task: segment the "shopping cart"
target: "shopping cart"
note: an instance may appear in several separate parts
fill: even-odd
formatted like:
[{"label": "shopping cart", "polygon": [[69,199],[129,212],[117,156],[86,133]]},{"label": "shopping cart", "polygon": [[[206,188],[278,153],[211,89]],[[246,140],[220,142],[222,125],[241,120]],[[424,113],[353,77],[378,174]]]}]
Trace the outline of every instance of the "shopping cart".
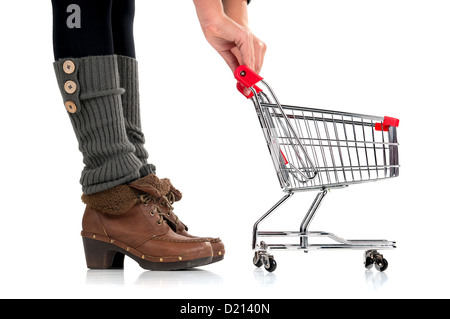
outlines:
[{"label": "shopping cart", "polygon": [[[370,269],[374,266],[380,271],[387,270],[388,262],[378,250],[395,248],[395,242],[384,240],[347,240],[328,232],[318,231],[309,231],[309,226],[329,189],[344,187],[354,184],[395,177],[399,176],[399,168],[397,135],[398,119],[294,106],[281,105],[270,86],[261,77],[246,66],[239,66],[235,72],[235,77],[238,81],[237,87],[240,92],[253,101],[280,185],[286,194],[258,220],[253,227],[252,246],[254,253],[253,264],[258,267],[264,266],[269,273],[276,269],[277,264],[270,250],[288,250],[305,251],[321,249],[357,249],[366,250],[364,256],[365,268]],[[298,231],[258,231],[258,225],[298,191],[320,190],[303,220]],[[268,244],[264,241],[258,242],[259,237],[299,237],[299,244]],[[308,241],[313,237],[326,237],[330,244],[312,244]],[[268,94],[255,85],[260,83],[267,89]]]}]

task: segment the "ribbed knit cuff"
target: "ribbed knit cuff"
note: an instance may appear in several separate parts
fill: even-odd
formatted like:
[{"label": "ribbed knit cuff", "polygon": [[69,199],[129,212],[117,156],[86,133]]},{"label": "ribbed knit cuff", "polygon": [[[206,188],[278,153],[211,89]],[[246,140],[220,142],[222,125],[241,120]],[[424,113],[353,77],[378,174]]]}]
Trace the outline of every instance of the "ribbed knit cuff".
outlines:
[{"label": "ribbed knit cuff", "polygon": [[124,116],[124,121],[128,139],[135,146],[135,154],[143,164],[141,171],[141,177],[151,174],[155,174],[156,169],[154,165],[147,162],[149,155],[144,145],[145,143],[145,138],[141,126],[139,91],[138,63],[136,59],[130,57],[118,55],[117,57],[119,74],[121,83],[121,85],[125,90],[124,94],[121,96]]},{"label": "ribbed knit cuff", "polygon": [[141,128],[139,93],[138,63],[136,59],[129,57],[125,56],[117,55],[118,69],[121,85],[124,89],[124,93],[122,96],[122,101],[123,111],[124,117],[129,124],[129,125],[137,128]]},{"label": "ribbed knit cuff", "polygon": [[[84,194],[90,194],[99,192],[124,183],[130,182],[139,178],[142,164],[135,154],[135,148],[128,139],[126,133],[121,99],[120,95],[124,93],[124,89],[120,87],[117,60],[117,56],[95,56],[77,59],[65,59],[55,62],[54,66],[60,88],[65,103],[73,101],[76,110],[68,109],[70,118],[79,144],[79,148],[83,155],[84,168],[82,172],[80,181]],[[75,71],[67,71],[67,60],[74,64]],[[76,91],[68,88],[67,82],[75,83]]]}]

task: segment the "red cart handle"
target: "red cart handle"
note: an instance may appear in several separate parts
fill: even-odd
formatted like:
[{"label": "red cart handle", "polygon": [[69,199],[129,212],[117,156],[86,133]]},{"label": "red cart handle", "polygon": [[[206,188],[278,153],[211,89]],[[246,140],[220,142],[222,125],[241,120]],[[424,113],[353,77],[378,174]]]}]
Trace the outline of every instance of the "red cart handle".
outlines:
[{"label": "red cart handle", "polygon": [[383,122],[381,123],[375,123],[375,130],[378,131],[388,131],[390,126],[397,127],[399,126],[399,119],[394,118],[386,116],[385,115]]},{"label": "red cart handle", "polygon": [[[242,83],[238,82],[237,82],[236,86],[237,86],[238,91],[242,93],[247,99],[251,98],[254,96],[253,92],[248,89],[246,90],[250,92],[247,95],[246,92],[245,87]],[[261,92],[262,92],[262,88],[261,90],[258,86],[254,85],[253,88],[256,92],[257,94]]]},{"label": "red cart handle", "polygon": [[254,84],[260,82],[263,78],[256,73],[245,65],[241,65],[234,70],[234,75],[237,81],[238,81],[237,86],[238,91],[248,98],[253,97],[253,92],[248,93],[250,94],[245,94],[245,88],[250,89],[252,86],[254,90],[258,93],[262,91],[259,87]]},{"label": "red cart handle", "polygon": [[248,67],[245,65],[241,65],[235,69],[234,75],[237,81],[243,84],[246,88],[250,88],[251,87],[263,79],[263,78],[256,73]]}]

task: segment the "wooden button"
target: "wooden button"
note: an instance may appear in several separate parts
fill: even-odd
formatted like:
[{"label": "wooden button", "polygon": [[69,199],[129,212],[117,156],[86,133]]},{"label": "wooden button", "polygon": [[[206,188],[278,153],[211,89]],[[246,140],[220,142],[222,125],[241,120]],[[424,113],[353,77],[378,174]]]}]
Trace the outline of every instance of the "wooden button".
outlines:
[{"label": "wooden button", "polygon": [[71,101],[67,101],[66,103],[65,101],[65,107],[68,112],[73,114],[74,113],[77,111],[77,107],[75,103]]},{"label": "wooden button", "polygon": [[74,62],[70,60],[66,60],[63,64],[63,69],[66,74],[72,74],[75,70],[75,66]]},{"label": "wooden button", "polygon": [[77,87],[76,83],[74,81],[70,81],[70,80],[66,82],[65,81],[64,87],[65,91],[69,94],[73,94],[76,91]]}]

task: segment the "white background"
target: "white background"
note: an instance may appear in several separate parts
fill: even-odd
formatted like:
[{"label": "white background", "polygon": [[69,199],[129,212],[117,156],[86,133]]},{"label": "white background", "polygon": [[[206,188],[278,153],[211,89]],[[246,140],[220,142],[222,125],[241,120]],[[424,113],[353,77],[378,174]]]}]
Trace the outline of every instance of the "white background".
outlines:
[{"label": "white background", "polygon": [[[169,272],[146,271],[127,258],[124,271],[91,271],[86,268],[80,232],[83,209],[79,180],[82,158],[58,89],[53,71],[51,1],[4,1],[0,14],[1,49],[0,68],[1,109],[0,122],[2,185],[0,235],[0,298],[449,298],[448,209],[448,132],[450,72],[449,2],[432,0],[348,1],[254,0],[249,9],[251,29],[269,46],[261,75],[272,85],[281,103],[400,118],[399,134],[401,170],[399,178],[354,186],[331,192],[326,198],[310,229],[329,231],[346,238],[377,238],[397,241],[398,249],[383,251],[390,268],[384,273],[364,270],[362,251],[313,251],[308,253],[282,252],[275,254],[279,268],[272,274],[252,266],[251,233],[253,223],[282,196],[252,104],[237,92],[231,71],[204,39],[197,21],[193,1],[137,1],[135,36],[140,72],[142,120],[151,162],[156,164],[159,177],[168,177],[185,194],[174,210],[194,235],[222,237],[227,251],[225,261],[191,271]],[[297,194],[260,228],[267,230],[296,230],[315,195],[315,191]]]}]

